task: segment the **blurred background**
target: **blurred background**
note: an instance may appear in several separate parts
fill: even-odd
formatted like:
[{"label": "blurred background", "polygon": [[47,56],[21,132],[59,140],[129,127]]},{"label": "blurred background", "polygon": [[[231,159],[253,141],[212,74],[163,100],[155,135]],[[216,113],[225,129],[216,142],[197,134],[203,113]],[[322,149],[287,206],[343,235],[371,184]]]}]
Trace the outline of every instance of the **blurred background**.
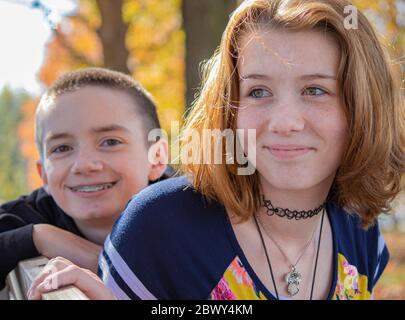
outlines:
[{"label": "blurred background", "polygon": [[[170,134],[170,120],[182,121],[184,113],[193,100],[200,83],[199,67],[201,62],[210,57],[218,45],[229,15],[241,1],[235,0],[47,0],[0,0],[0,135],[0,203],[27,193],[40,186],[41,182],[35,168],[35,163],[38,158],[34,140],[34,116],[39,97],[50,84],[63,73],[79,68],[93,66],[105,67],[131,74],[145,86],[155,97],[163,128]],[[394,202],[395,211],[392,215],[381,217],[382,226],[391,254],[391,260],[375,291],[375,299],[405,299],[405,196],[403,192]],[[368,16],[378,32],[382,42],[387,47],[393,62],[404,78],[405,70],[405,0],[353,0],[354,4]]]}]

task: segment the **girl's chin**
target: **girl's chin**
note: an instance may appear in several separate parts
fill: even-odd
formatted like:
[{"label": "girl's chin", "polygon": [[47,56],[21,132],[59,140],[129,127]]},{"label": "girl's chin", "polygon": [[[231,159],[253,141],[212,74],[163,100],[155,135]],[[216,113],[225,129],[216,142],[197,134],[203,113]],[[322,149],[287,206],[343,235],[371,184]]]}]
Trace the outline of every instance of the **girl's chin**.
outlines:
[{"label": "girl's chin", "polygon": [[277,184],[279,185],[272,185],[273,190],[274,189],[288,191],[302,191],[306,190],[310,188],[310,186],[300,185],[293,185],[289,184],[281,185]]},{"label": "girl's chin", "polygon": [[316,183],[315,182],[307,181],[301,181],[296,179],[296,176],[286,175],[287,176],[282,176],[272,177],[267,179],[263,177],[261,179],[262,184],[268,185],[272,188],[286,190],[304,190],[312,187],[316,185]]}]

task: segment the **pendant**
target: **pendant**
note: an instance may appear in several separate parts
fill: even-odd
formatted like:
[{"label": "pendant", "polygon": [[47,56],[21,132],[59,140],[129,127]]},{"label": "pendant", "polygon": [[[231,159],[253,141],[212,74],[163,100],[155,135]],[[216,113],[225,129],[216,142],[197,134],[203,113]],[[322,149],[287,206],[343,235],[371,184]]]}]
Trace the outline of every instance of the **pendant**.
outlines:
[{"label": "pendant", "polygon": [[287,290],[290,295],[291,296],[292,296],[296,295],[299,291],[299,286],[302,280],[302,277],[300,273],[296,270],[295,266],[291,266],[291,271],[285,276],[285,280],[287,284]]}]

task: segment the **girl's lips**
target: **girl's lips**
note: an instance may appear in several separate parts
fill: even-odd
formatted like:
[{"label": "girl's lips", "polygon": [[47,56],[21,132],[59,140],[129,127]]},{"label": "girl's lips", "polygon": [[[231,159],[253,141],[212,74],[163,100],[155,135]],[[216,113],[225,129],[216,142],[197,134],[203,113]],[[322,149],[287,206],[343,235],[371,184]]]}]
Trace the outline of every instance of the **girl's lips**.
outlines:
[{"label": "girl's lips", "polygon": [[269,150],[272,155],[279,159],[291,159],[296,158],[305,154],[315,149],[306,147],[298,148],[280,148],[264,147],[268,150]]}]

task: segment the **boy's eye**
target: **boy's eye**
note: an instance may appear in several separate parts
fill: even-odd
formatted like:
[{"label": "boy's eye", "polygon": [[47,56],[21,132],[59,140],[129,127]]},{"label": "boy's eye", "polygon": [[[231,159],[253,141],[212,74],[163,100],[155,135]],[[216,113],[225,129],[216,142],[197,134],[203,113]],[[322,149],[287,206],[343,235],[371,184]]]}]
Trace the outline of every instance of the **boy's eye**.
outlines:
[{"label": "boy's eye", "polygon": [[327,93],[326,91],[320,88],[316,87],[309,87],[305,89],[304,90],[304,94],[312,96],[321,96]]},{"label": "boy's eye", "polygon": [[62,145],[60,146],[55,147],[57,148],[52,149],[51,153],[60,153],[67,152],[73,149],[72,148],[72,147],[66,145]]},{"label": "boy's eye", "polygon": [[117,145],[122,143],[122,142],[116,139],[107,139],[103,141],[101,145],[104,146],[112,146]]},{"label": "boy's eye", "polygon": [[271,95],[271,93],[267,90],[259,88],[255,88],[257,89],[253,89],[248,95],[254,98],[259,98],[270,97]]}]

